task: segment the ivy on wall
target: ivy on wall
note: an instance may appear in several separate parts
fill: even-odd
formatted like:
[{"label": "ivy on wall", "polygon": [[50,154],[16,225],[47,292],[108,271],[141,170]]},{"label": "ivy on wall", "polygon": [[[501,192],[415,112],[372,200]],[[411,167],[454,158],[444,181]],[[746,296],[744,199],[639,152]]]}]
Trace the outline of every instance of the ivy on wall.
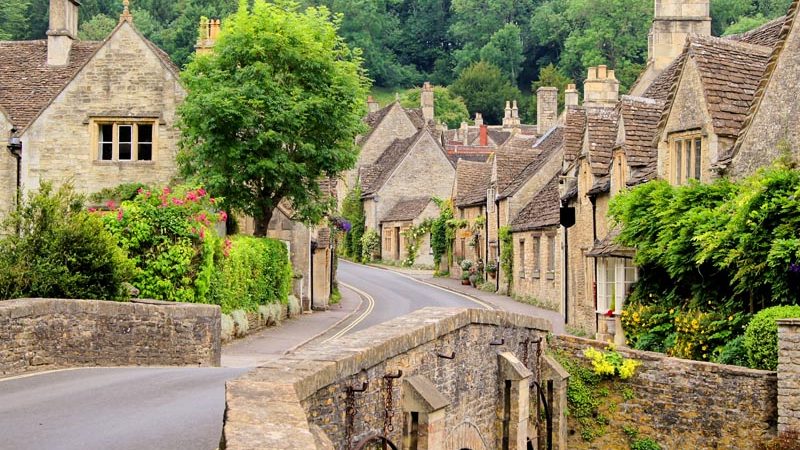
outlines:
[{"label": "ivy on wall", "polygon": [[510,228],[506,226],[499,229],[498,233],[501,245],[500,263],[500,267],[508,287],[508,293],[511,294],[513,283],[513,262],[514,258],[513,251],[513,243],[512,234]]}]

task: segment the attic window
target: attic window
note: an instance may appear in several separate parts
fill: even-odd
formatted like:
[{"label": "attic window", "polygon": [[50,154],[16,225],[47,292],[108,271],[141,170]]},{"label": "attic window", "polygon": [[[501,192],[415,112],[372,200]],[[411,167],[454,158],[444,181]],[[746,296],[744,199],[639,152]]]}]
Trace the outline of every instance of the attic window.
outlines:
[{"label": "attic window", "polygon": [[702,175],[703,145],[703,141],[702,136],[698,133],[682,133],[682,134],[670,137],[672,162],[670,170],[670,178],[673,185],[680,185],[685,183],[691,179],[695,179],[700,180]]},{"label": "attic window", "polygon": [[95,122],[96,131],[94,148],[97,148],[97,161],[153,161],[153,151],[156,140],[156,132],[157,128],[155,122],[151,120],[143,121],[132,121],[128,119],[124,121],[109,121]]}]

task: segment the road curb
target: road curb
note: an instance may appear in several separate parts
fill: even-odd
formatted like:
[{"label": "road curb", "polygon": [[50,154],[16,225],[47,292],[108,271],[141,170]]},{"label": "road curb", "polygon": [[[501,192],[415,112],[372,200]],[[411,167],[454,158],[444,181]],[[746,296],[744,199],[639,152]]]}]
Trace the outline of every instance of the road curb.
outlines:
[{"label": "road curb", "polygon": [[416,279],[420,282],[436,288],[442,289],[446,290],[455,294],[462,295],[470,298],[477,302],[487,304],[491,306],[495,310],[503,310],[499,306],[495,304],[490,300],[482,299],[474,295],[458,291],[454,289],[443,286],[420,279]]},{"label": "road curb", "polygon": [[286,350],[282,355],[287,355],[294,352],[301,347],[319,338],[351,318],[361,309],[365,301],[362,295],[344,286],[340,286],[358,296],[359,300],[359,305],[344,317],[324,330],[310,338]]}]

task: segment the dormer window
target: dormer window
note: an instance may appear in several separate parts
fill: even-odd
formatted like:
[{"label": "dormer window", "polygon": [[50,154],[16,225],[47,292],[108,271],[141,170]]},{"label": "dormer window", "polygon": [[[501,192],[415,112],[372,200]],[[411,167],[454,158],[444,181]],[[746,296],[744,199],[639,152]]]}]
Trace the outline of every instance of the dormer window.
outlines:
[{"label": "dormer window", "polygon": [[700,180],[702,173],[702,156],[704,149],[702,136],[698,133],[684,133],[670,137],[670,145],[672,161],[670,173],[670,180],[672,184],[677,185],[685,184],[688,180],[693,179]]},{"label": "dormer window", "polygon": [[95,148],[97,149],[97,160],[105,162],[150,161],[154,160],[154,148],[157,127],[155,121],[129,121],[110,121],[96,122]]}]

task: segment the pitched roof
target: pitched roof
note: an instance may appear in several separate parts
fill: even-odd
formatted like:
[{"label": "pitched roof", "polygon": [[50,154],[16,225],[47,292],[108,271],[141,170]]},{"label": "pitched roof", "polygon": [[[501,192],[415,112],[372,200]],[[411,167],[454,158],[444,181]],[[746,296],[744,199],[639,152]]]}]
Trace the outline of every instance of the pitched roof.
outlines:
[{"label": "pitched roof", "polygon": [[615,242],[620,232],[619,228],[614,228],[602,241],[596,241],[594,246],[587,255],[590,257],[623,257],[632,258],[635,254],[635,250],[621,245]]},{"label": "pitched roof", "polygon": [[512,181],[507,188],[500,193],[500,198],[505,198],[513,195],[533,176],[544,166],[553,153],[563,148],[564,142],[564,127],[558,126],[551,129],[535,143],[534,148],[538,153],[528,166],[516,177]]},{"label": "pitched roof", "polygon": [[467,161],[483,163],[488,162],[492,156],[493,156],[494,152],[467,152],[460,151],[456,152],[448,152],[447,156],[451,161],[452,163],[456,164],[460,161]]},{"label": "pitched roof", "polygon": [[780,39],[782,29],[787,20],[787,16],[782,16],[766,23],[750,31],[744,33],[727,36],[726,38],[735,41],[770,47],[774,47]]},{"label": "pitched roof", "polygon": [[531,201],[525,206],[511,224],[511,228],[513,232],[529,231],[546,228],[556,227],[560,225],[559,177],[555,176],[537,193],[533,197]]},{"label": "pitched roof", "polygon": [[652,161],[657,159],[657,147],[653,144],[661,116],[665,105],[664,101],[628,96],[623,96],[618,105],[618,114],[620,114],[624,130],[624,141],[623,146],[628,166],[633,167],[646,166]]},{"label": "pitched roof", "polygon": [[359,145],[367,141],[382,122],[394,106],[397,105],[407,116],[417,130],[419,130],[425,127],[425,121],[421,111],[421,109],[407,109],[399,105],[399,102],[396,101],[376,111],[370,112],[363,120],[368,128],[368,132],[364,135],[358,138],[357,142]]},{"label": "pitched roof", "polygon": [[682,53],[666,68],[654,80],[641,96],[644,97],[663,101],[667,100],[673,87],[677,81],[682,67],[685,60],[685,53]]},{"label": "pitched roof", "polygon": [[486,203],[487,190],[491,181],[491,175],[492,167],[491,163],[481,163],[462,160],[458,162],[456,169],[457,191],[455,194],[455,203],[457,207],[469,207]]},{"label": "pitched roof", "polygon": [[[769,83],[773,75],[780,57],[785,47],[788,36],[795,23],[798,12],[800,8],[800,0],[793,0],[785,17],[778,37],[775,43],[766,68],[759,82],[752,102],[748,111],[740,133],[740,137],[744,136],[748,131],[756,113],[759,109]],[[741,144],[741,138],[734,145],[731,150],[720,158],[720,163],[727,163],[739,151]]]},{"label": "pitched roof", "polygon": [[497,151],[495,155],[495,163],[497,166],[497,192],[504,192],[511,184],[536,157],[540,151],[533,149],[536,140],[534,136],[514,135],[501,147]]},{"label": "pitched roof", "polygon": [[577,198],[578,190],[578,185],[576,177],[572,177],[567,179],[564,193],[560,199],[564,202],[568,202],[573,199]]},{"label": "pitched roof", "polygon": [[0,105],[6,110],[13,125],[20,130],[25,129],[38,115],[63,89],[101,46],[103,42],[77,42],[73,43],[68,64],[60,67],[47,65],[47,40],[36,40],[32,41],[0,41],[0,60],[3,66],[0,72]]},{"label": "pitched roof", "polygon": [[657,158],[644,166],[636,167],[632,167],[629,178],[626,182],[627,186],[631,187],[648,182],[657,178]]},{"label": "pitched roof", "polygon": [[610,175],[606,175],[597,179],[590,190],[587,191],[586,196],[595,196],[599,194],[606,193],[610,192]]},{"label": "pitched roof", "polygon": [[589,157],[592,172],[595,177],[603,177],[608,175],[613,149],[615,145],[617,136],[617,129],[619,117],[618,113],[615,109],[607,108],[589,108],[587,111],[587,129],[589,148]]},{"label": "pitched roof", "polygon": [[565,154],[564,158],[567,165],[575,161],[582,150],[586,124],[586,113],[584,108],[580,107],[572,107],[567,110],[565,119],[564,142]]},{"label": "pitched roof", "polygon": [[415,142],[417,141],[424,130],[422,130],[412,136],[404,139],[395,139],[391,145],[384,151],[374,164],[362,166],[361,171],[361,176],[362,196],[368,196],[377,192],[380,188],[388,179],[391,173],[399,164],[408,153]]},{"label": "pitched roof", "polygon": [[[682,73],[686,61],[690,58],[694,61],[698,69],[708,110],[712,118],[712,124],[717,135],[736,138],[740,131],[752,103],[756,89],[766,68],[771,52],[770,48],[721,38],[693,35],[687,41],[685,50],[686,58],[680,70]],[[666,125],[677,88],[673,88],[659,126],[660,131]]]},{"label": "pitched roof", "polygon": [[383,222],[411,221],[419,217],[428,205],[432,201],[430,197],[420,197],[422,198],[410,199],[404,199],[399,201],[380,221]]}]

